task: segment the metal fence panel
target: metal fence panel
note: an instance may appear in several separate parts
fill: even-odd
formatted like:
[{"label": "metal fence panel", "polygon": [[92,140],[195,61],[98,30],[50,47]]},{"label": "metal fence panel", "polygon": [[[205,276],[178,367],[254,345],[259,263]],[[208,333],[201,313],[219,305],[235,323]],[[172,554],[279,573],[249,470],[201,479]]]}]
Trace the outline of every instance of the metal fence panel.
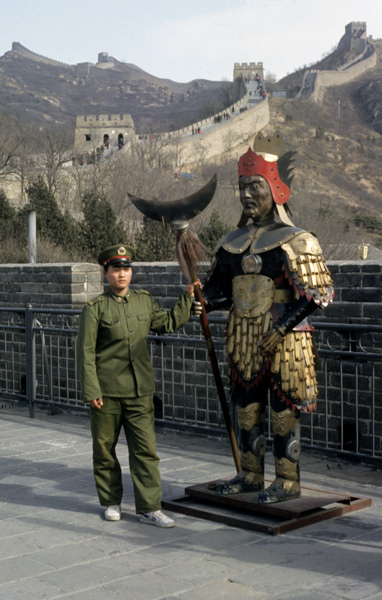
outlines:
[{"label": "metal fence panel", "polygon": [[[302,442],[313,448],[348,453],[352,456],[382,460],[382,326],[348,325],[322,322],[316,323],[315,337],[322,362],[318,375],[319,395],[317,411],[302,415]],[[53,412],[60,407],[69,410],[88,410],[82,401],[77,381],[75,354],[75,344],[80,311],[71,310],[35,309],[28,307],[24,309],[0,308],[0,396],[9,401],[28,403],[32,417],[34,405],[49,406]],[[149,347],[155,375],[156,389],[154,398],[157,421],[172,427],[194,429],[200,432],[225,436],[225,426],[203,337],[198,320],[194,319],[175,335],[149,336]],[[224,346],[224,317],[210,317],[210,325],[223,382],[228,374]]]}]

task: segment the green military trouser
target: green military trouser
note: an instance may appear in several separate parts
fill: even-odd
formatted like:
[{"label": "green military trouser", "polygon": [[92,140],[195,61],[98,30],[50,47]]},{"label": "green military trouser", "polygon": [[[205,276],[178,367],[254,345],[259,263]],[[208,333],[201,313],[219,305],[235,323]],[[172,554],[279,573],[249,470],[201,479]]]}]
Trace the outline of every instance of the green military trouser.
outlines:
[{"label": "green military trouser", "polygon": [[116,446],[122,425],[125,432],[129,453],[129,465],[134,488],[135,504],[137,514],[154,511],[161,508],[161,485],[159,469],[159,459],[156,453],[156,448],[154,424],[154,408],[152,396],[134,398],[113,398],[103,397],[103,405],[101,409],[91,408],[91,429],[93,440],[93,459],[95,482],[101,506],[117,505],[121,504],[123,490],[122,483],[121,468],[116,455]]}]

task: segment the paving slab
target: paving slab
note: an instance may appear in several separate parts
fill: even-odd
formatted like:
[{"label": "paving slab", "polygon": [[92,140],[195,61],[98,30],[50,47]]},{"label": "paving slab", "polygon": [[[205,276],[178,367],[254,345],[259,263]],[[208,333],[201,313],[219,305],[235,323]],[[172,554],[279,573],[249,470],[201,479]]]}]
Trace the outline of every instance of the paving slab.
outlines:
[{"label": "paving slab", "polygon": [[[57,587],[38,580],[31,576],[27,581],[27,584],[24,578],[7,584],[0,584],[0,596],[1,600],[41,600],[47,598],[60,598],[61,590]],[[105,600],[106,596],[102,598]]]},{"label": "paving slab", "polygon": [[180,594],[175,597],[173,596],[162,600],[230,600],[234,599],[247,600],[266,600],[266,595],[264,592],[229,581],[225,580],[208,585],[201,586],[196,589],[186,592]]},{"label": "paving slab", "polygon": [[[367,580],[367,573],[360,577],[356,578],[351,570],[347,575],[338,575],[334,578],[329,578],[323,582],[314,582],[310,589],[311,589],[317,592],[323,592],[331,595],[333,599],[352,600],[366,600],[375,597],[381,590],[380,582]],[[375,575],[375,567],[381,568],[374,564],[374,577]]]},{"label": "paving slab", "polygon": [[[136,516],[125,441],[121,439],[117,449],[122,466],[124,489],[121,522],[105,522],[97,501],[92,470],[91,443],[88,416],[58,414],[53,416],[37,410],[35,418],[30,420],[26,409],[8,407],[0,412],[0,599],[25,600],[95,600],[136,598],[140,600],[286,600],[298,600],[382,600],[382,468],[305,451],[302,458],[302,480],[307,486],[371,497],[373,506],[364,510],[273,537],[175,513],[176,527],[168,530],[140,524]],[[183,494],[185,487],[233,475],[234,467],[227,441],[159,430],[157,436],[164,496],[170,499]],[[272,477],[272,456],[266,454],[267,476]]]}]

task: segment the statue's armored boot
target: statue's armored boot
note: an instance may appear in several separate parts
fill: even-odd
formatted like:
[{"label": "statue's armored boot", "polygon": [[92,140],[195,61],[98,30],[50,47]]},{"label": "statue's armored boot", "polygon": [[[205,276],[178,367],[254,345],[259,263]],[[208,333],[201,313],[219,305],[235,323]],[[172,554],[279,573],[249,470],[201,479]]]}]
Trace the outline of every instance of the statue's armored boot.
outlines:
[{"label": "statue's armored boot", "polygon": [[288,408],[281,412],[271,411],[274,436],[274,447],[275,469],[276,478],[269,487],[259,494],[258,503],[265,504],[285,501],[300,496],[300,470],[299,466],[300,450],[300,430],[299,411]]},{"label": "statue's armored boot", "polygon": [[240,432],[240,448],[241,470],[235,477],[230,480],[217,483],[216,488],[216,493],[221,495],[242,493],[243,492],[258,492],[264,489],[264,456],[266,448],[266,440],[264,434],[264,414],[260,403],[253,403],[243,408],[237,407],[238,421]]}]

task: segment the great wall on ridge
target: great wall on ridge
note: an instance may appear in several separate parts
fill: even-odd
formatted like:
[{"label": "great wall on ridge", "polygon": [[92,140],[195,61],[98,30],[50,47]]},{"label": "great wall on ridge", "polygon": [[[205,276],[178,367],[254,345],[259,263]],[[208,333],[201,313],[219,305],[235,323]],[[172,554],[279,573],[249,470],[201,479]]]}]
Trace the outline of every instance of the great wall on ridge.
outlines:
[{"label": "great wall on ridge", "polygon": [[[269,124],[270,119],[268,95],[255,97],[256,85],[252,85],[257,74],[263,82],[263,63],[234,63],[234,79],[241,76],[246,82],[246,91],[240,100],[227,108],[231,117],[216,124],[221,112],[178,130],[159,134],[161,139],[173,139],[182,148],[182,160],[191,166],[202,147],[204,159],[210,159],[227,151],[227,146],[233,148],[251,140],[261,130]],[[375,50],[367,35],[366,22],[351,22],[345,28],[345,33],[338,46],[357,53],[353,60],[334,70],[306,70],[301,88],[296,97],[317,102],[322,100],[325,89],[352,81],[376,65],[377,59]],[[98,131],[98,141],[102,144],[103,130],[109,135],[111,130],[115,130],[117,115],[85,115],[77,117],[75,147],[85,150],[91,146],[84,143],[85,136]],[[119,124],[123,131],[125,143],[128,139],[128,145],[140,142],[144,135],[135,135],[131,124],[127,132],[125,123],[127,115],[123,115]],[[202,135],[192,135],[200,129]],[[113,145],[117,148],[117,140]]]},{"label": "great wall on ridge", "polygon": [[[203,160],[211,160],[229,151],[235,156],[235,148],[241,148],[244,143],[250,144],[256,134],[270,124],[269,102],[263,81],[263,62],[234,63],[234,79],[238,78],[242,80],[243,95],[238,101],[228,106],[223,118],[224,111],[201,120],[175,131],[170,131],[154,135],[168,144],[168,148],[177,147],[176,156],[181,157],[181,165],[187,165],[187,170],[192,171],[194,163],[203,155]],[[68,160],[64,166],[70,169],[74,163],[86,166],[87,160],[78,163],[76,156],[95,157],[95,150],[102,146],[102,155],[96,157],[104,160],[130,153],[134,145],[143,143],[151,134],[136,134],[133,120],[129,114],[122,114],[77,115],[73,151],[68,154]],[[322,70],[306,69],[301,88],[296,98],[317,102],[321,101],[326,89],[347,83],[357,78],[376,65],[377,55],[371,39],[367,37],[366,22],[351,22],[345,28],[345,32],[337,47],[353,52],[354,59],[334,70]],[[53,60],[30,51],[18,42],[13,42],[12,50],[43,64],[69,67],[74,70],[114,68],[114,60],[104,52],[99,54],[97,64],[81,63],[72,66]],[[20,185],[14,181],[7,184],[5,190],[12,202],[20,205]],[[174,171],[179,170],[180,164],[174,164]]]}]

